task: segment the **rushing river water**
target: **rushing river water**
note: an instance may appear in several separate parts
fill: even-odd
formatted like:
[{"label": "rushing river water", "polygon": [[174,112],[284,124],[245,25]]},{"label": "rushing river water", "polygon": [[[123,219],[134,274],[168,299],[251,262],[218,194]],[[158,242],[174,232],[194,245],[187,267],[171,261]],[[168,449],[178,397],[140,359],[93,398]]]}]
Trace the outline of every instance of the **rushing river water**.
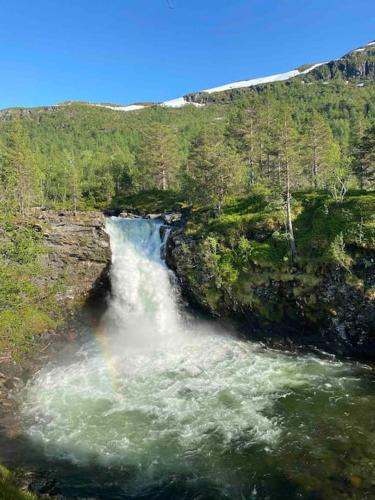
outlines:
[{"label": "rushing river water", "polygon": [[60,475],[59,490],[68,497],[188,499],[215,499],[374,498],[375,431],[374,418],[375,389],[371,371],[365,367],[323,359],[309,355],[293,355],[265,349],[253,343],[241,341],[214,322],[206,322],[190,317],[179,304],[179,291],[161,257],[163,243],[158,222],[143,220],[128,220],[112,218],[106,221],[112,249],[112,295],[102,322],[90,340],[68,362],[48,365],[31,380],[21,394],[22,414],[26,434],[35,448],[39,448],[51,463],[65,464],[66,474]]}]

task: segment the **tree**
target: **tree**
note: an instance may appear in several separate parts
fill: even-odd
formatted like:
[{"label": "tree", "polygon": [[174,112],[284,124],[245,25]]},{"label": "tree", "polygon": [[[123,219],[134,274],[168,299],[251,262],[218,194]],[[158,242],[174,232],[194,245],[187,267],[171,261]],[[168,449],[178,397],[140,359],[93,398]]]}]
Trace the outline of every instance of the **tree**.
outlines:
[{"label": "tree", "polygon": [[285,107],[280,113],[279,134],[277,147],[282,183],[282,190],[285,204],[286,216],[286,227],[292,260],[296,257],[297,251],[294,234],[292,219],[291,203],[292,199],[292,190],[293,186],[298,184],[299,169],[298,140],[298,135],[296,130],[289,110]]},{"label": "tree", "polygon": [[374,188],[375,182],[375,125],[366,130],[362,138],[360,139],[358,144],[354,151],[353,164],[353,170],[359,181],[361,189],[370,188]]},{"label": "tree", "polygon": [[170,127],[159,123],[154,124],[145,132],[144,139],[137,157],[138,165],[143,171],[143,175],[148,177],[143,184],[143,188],[156,188],[164,190],[170,189],[176,179],[176,175],[181,161],[181,155],[178,146],[176,135]]},{"label": "tree", "polygon": [[32,154],[27,145],[25,132],[23,127],[19,118],[14,118],[10,123],[6,136],[4,150],[1,157],[0,172],[0,177],[2,189],[1,201],[8,209],[13,210],[17,208],[21,215],[24,215],[31,206],[38,198],[38,173]]},{"label": "tree", "polygon": [[79,202],[81,198],[82,194],[82,173],[78,162],[75,156],[72,152],[65,150],[64,152],[67,174],[68,172],[67,185],[67,192],[70,199],[72,203],[72,207],[75,215],[77,214]]},{"label": "tree", "polygon": [[306,162],[309,167],[309,170],[312,184],[315,189],[321,185],[321,179],[324,178],[324,171],[330,167],[330,162],[336,146],[333,140],[332,132],[328,124],[322,116],[316,111],[314,111],[309,119],[309,121],[305,136],[306,154]]},{"label": "tree", "polygon": [[324,183],[327,190],[329,191],[336,201],[343,201],[344,197],[348,190],[348,184],[350,177],[349,160],[344,158],[339,147],[336,143],[334,148],[332,148],[331,155],[329,159],[328,166],[325,172],[324,179]]},{"label": "tree", "polygon": [[129,150],[126,146],[120,150],[116,151],[116,153],[111,154],[110,159],[110,169],[115,185],[115,191],[116,195],[124,194],[130,192],[134,186],[135,181],[134,174],[134,163],[135,159],[133,154]]},{"label": "tree", "polygon": [[244,181],[246,167],[238,154],[227,145],[223,143],[222,137],[212,132],[206,130],[197,137],[193,143],[185,168],[185,191],[192,201],[207,203],[212,203],[217,208],[220,214],[226,196],[231,195],[239,194]]},{"label": "tree", "polygon": [[248,171],[248,182],[251,187],[256,181],[259,174],[260,153],[259,134],[259,119],[258,108],[254,101],[244,108],[239,108],[236,112],[231,114],[225,133],[228,144],[236,150],[246,164]]}]

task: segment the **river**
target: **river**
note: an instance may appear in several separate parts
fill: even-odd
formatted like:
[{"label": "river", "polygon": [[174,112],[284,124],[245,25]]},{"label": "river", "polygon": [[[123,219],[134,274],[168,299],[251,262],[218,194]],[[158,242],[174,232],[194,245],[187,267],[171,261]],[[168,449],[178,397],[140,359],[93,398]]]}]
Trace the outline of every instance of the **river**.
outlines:
[{"label": "river", "polygon": [[216,499],[305,499],[374,498],[375,430],[374,418],[375,386],[372,372],[367,366],[310,355],[285,353],[265,348],[258,344],[241,340],[231,331],[216,322],[199,319],[181,303],[179,289],[173,274],[166,266],[162,257],[166,235],[160,236],[161,223],[149,220],[108,218],[107,225],[112,251],[111,285],[112,292],[102,321],[73,356],[64,362],[51,362],[30,380],[19,396],[24,433],[30,446],[43,458],[43,467],[56,470],[58,491],[69,498]]}]

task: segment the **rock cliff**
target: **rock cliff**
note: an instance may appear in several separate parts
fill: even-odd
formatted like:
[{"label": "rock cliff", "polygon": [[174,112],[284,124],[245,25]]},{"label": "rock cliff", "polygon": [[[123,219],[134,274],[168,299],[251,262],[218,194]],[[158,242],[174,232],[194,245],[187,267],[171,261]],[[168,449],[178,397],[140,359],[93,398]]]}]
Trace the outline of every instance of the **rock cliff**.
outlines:
[{"label": "rock cliff", "polygon": [[[271,346],[292,349],[298,347],[327,351],[340,356],[371,360],[375,360],[375,263],[374,252],[355,245],[346,248],[353,262],[351,269],[328,261],[317,264],[301,261],[293,266],[274,263],[265,265],[259,256],[246,261],[240,259],[241,247],[225,247],[225,236],[213,232],[203,233],[193,233],[192,228],[177,226],[172,230],[167,247],[167,262],[179,278],[185,297],[193,304],[216,317],[237,320],[246,337],[263,342]],[[262,245],[266,235],[258,231],[250,234],[250,243]],[[228,255],[234,256],[234,265]]]},{"label": "rock cliff", "polygon": [[42,278],[63,284],[58,295],[58,300],[68,309],[82,304],[89,298],[106,291],[109,287],[108,272],[110,261],[110,248],[108,236],[105,231],[104,222],[104,216],[99,212],[79,212],[75,215],[71,212],[42,211],[35,217],[35,225],[43,233],[46,250],[43,258],[48,268],[48,274]]}]

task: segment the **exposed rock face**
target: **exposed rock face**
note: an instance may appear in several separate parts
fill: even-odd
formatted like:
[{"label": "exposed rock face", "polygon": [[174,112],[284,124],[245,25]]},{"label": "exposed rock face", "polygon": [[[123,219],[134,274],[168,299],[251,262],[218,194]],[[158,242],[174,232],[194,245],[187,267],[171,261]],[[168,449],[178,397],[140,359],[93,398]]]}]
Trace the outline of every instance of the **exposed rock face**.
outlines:
[{"label": "exposed rock face", "polygon": [[109,287],[108,278],[108,272],[110,261],[110,248],[108,236],[105,231],[104,222],[104,216],[99,212],[79,212],[76,216],[71,212],[42,211],[36,218],[38,228],[43,232],[47,253],[43,256],[48,269],[48,275],[42,279],[63,283],[62,290],[58,297],[67,309],[83,303],[91,296],[103,292]]},{"label": "exposed rock face", "polygon": [[[333,60],[320,65],[306,74],[300,75],[285,81],[285,85],[289,85],[292,82],[305,82],[303,83],[318,81],[328,82],[330,80],[342,80],[361,86],[366,82],[375,82],[375,41],[363,47],[352,51],[337,60]],[[253,86],[227,90],[213,93],[198,92],[185,95],[184,97],[187,102],[202,104],[215,103],[219,104],[228,103],[237,99],[243,95],[243,93],[254,92],[260,93],[274,83],[260,84]]]},{"label": "exposed rock face", "polygon": [[[182,227],[172,229],[167,248],[167,263],[176,273],[181,283],[183,293],[191,303],[218,317],[240,320],[242,329],[248,337],[278,347],[294,348],[298,346],[324,350],[339,355],[375,361],[375,298],[367,294],[363,288],[353,281],[353,275],[339,266],[326,264],[312,274],[304,269],[293,269],[286,279],[278,279],[277,274],[269,270],[267,279],[263,279],[265,270],[253,269],[252,282],[238,284],[231,290],[227,290],[217,285],[205,256],[200,251],[198,241],[185,233]],[[367,289],[373,289],[375,282],[375,259],[364,252],[355,256],[355,274],[361,278]]]}]

